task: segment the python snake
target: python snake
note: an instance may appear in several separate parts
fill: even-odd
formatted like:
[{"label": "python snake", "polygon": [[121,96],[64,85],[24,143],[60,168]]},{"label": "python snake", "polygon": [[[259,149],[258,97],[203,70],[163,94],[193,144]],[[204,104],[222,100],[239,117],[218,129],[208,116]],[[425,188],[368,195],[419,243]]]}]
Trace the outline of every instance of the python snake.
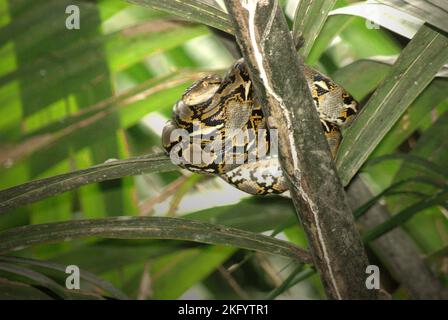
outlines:
[{"label": "python snake", "polygon": [[[236,61],[223,78],[217,75],[210,75],[196,82],[188,88],[174,106],[172,120],[168,121],[163,130],[162,137],[162,145],[171,158],[176,157],[176,164],[193,172],[217,175],[244,192],[261,195],[282,193],[288,189],[276,154],[270,152],[273,148],[272,131],[268,130],[261,107],[255,98],[254,91],[245,62],[241,59]],[[323,130],[334,158],[341,140],[341,129],[350,124],[357,112],[357,102],[344,89],[322,74],[310,67],[305,66],[304,73],[322,124]]]}]

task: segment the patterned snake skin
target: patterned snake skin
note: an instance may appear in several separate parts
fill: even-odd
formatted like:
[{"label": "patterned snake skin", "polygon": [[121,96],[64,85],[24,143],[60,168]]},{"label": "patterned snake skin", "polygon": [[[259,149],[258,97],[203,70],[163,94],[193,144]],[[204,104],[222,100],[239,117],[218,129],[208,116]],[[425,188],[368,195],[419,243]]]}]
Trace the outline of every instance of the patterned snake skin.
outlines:
[{"label": "patterned snake skin", "polygon": [[[240,59],[234,64],[223,78],[216,75],[210,75],[198,81],[186,90],[182,97],[174,106],[172,119],[165,125],[162,135],[162,144],[173,160],[173,154],[178,160],[176,164],[191,171],[217,175],[237,188],[248,193],[262,195],[283,193],[287,188],[277,156],[271,154],[272,144],[271,134],[267,128],[261,107],[254,98],[253,87],[244,61]],[[345,90],[317,71],[309,67],[305,67],[305,75],[321,121],[323,130],[334,157],[341,141],[341,128],[350,124],[357,112],[357,103]],[[179,136],[176,129],[183,129],[184,137]],[[248,133],[242,136],[235,133],[239,131]],[[203,149],[208,151],[204,157]]]}]

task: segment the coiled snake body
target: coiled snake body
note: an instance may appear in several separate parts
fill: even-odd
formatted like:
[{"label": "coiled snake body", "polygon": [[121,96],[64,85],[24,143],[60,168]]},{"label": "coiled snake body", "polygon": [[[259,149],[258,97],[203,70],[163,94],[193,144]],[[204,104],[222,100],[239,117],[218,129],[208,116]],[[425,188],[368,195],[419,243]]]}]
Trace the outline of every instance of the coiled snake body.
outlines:
[{"label": "coiled snake body", "polygon": [[[241,190],[251,194],[264,194],[282,193],[288,189],[277,156],[271,153],[272,145],[272,131],[267,130],[261,107],[255,99],[252,85],[245,62],[241,59],[236,61],[223,78],[216,75],[210,75],[196,82],[185,91],[182,97],[174,106],[172,119],[165,125],[162,135],[162,144],[167,152],[178,159],[176,163],[190,171],[217,175]],[[341,128],[349,124],[357,112],[357,103],[345,90],[317,71],[306,66],[305,75],[321,121],[323,130],[334,157],[341,141]],[[179,135],[177,129],[182,129],[183,135]],[[246,134],[238,135],[238,131]]]}]

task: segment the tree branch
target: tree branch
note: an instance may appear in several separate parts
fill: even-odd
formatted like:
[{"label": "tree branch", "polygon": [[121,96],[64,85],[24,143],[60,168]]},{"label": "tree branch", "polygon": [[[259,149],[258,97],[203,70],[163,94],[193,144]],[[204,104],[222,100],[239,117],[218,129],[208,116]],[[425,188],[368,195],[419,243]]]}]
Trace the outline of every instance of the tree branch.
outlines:
[{"label": "tree branch", "polygon": [[277,129],[279,134],[279,158],[290,189],[291,196],[308,238],[315,265],[319,272],[329,298],[336,299],[369,299],[376,298],[376,292],[367,290],[365,284],[367,260],[359,234],[355,228],[351,210],[348,206],[344,190],[340,182],[326,141],[323,135],[320,122],[303,73],[304,68],[302,60],[296,55],[294,45],[284,17],[277,1],[255,0],[226,0],[227,7],[235,26],[236,37],[248,66],[258,99],[261,103],[270,129]]}]

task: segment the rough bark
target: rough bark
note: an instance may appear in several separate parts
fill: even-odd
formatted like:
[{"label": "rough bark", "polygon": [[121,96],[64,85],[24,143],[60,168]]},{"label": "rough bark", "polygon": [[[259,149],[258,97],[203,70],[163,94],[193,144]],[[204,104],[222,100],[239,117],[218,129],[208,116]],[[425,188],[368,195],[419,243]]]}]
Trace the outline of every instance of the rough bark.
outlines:
[{"label": "rough bark", "polygon": [[328,298],[335,299],[377,299],[377,292],[366,288],[365,283],[367,260],[363,245],[354,224],[353,216],[348,204],[326,141],[323,135],[320,122],[303,73],[303,61],[299,59],[285,19],[277,1],[255,0],[227,0],[226,4],[230,15],[235,25],[236,37],[249,68],[252,82],[255,86],[257,97],[262,104],[264,114],[267,118],[270,129],[277,129],[279,138],[279,158],[284,171],[295,207],[307,235],[314,262],[324,284]]}]

